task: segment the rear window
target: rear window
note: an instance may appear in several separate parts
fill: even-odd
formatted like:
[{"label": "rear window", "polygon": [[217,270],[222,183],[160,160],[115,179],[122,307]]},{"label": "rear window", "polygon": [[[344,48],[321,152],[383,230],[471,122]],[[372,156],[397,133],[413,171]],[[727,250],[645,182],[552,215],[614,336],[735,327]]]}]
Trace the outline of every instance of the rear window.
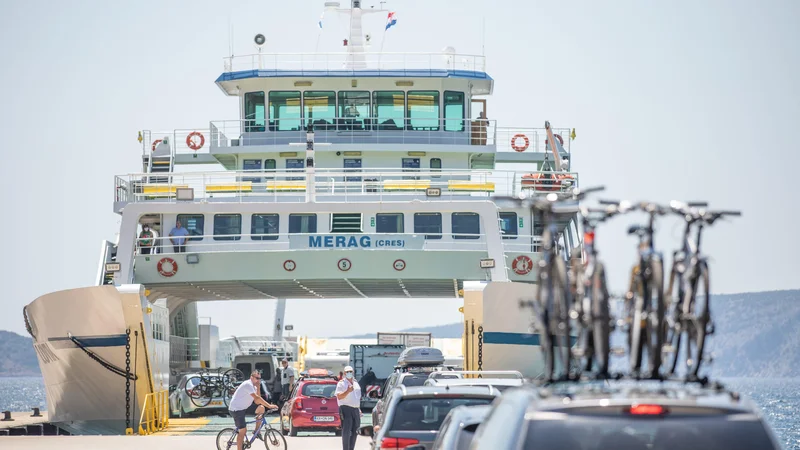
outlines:
[{"label": "rear window", "polygon": [[416,374],[403,377],[401,383],[406,386],[423,386],[424,382],[428,379],[428,374]]},{"label": "rear window", "polygon": [[434,431],[439,430],[441,424],[451,409],[460,406],[472,406],[487,405],[492,402],[492,398],[471,398],[467,397],[445,398],[415,398],[403,399],[396,405],[390,430],[397,431]]},{"label": "rear window", "polygon": [[312,397],[323,397],[328,398],[333,396],[336,388],[336,383],[307,383],[303,385],[301,393],[303,396]]},{"label": "rear window", "polygon": [[524,449],[538,449],[607,450],[735,450],[768,449],[774,448],[763,424],[752,420],[730,420],[732,416],[719,415],[711,417],[702,416],[665,418],[657,417],[634,418],[615,416],[611,417],[585,416],[571,415],[567,421],[557,417],[551,420],[537,419],[529,422]]}]

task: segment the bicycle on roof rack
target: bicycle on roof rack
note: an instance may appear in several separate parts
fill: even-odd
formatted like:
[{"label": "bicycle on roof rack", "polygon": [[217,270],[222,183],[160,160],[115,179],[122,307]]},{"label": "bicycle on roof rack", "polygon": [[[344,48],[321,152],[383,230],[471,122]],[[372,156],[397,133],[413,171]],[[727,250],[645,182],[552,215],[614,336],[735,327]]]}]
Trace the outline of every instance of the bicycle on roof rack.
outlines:
[{"label": "bicycle on roof rack", "polygon": [[537,218],[544,224],[542,239],[542,258],[538,264],[534,297],[533,301],[520,301],[520,307],[530,307],[533,311],[533,326],[539,331],[541,345],[545,361],[545,379],[554,380],[556,362],[561,363],[562,373],[559,378],[568,379],[572,360],[570,316],[570,308],[573,303],[565,259],[559,254],[560,246],[558,242],[560,235],[557,218],[580,212],[578,204],[587,194],[605,189],[603,186],[581,190],[576,188],[567,193],[550,193],[544,196],[538,196],[527,199],[513,199],[532,209]]},{"label": "bicycle on roof rack", "polygon": [[575,303],[569,315],[576,323],[578,329],[576,345],[572,353],[579,360],[576,366],[577,378],[584,372],[591,372],[594,366],[598,369],[594,375],[598,378],[609,378],[610,336],[613,327],[610,312],[610,297],[606,279],[606,265],[600,260],[595,242],[596,235],[595,231],[598,225],[617,215],[626,213],[633,209],[628,201],[599,208],[580,207],[580,216],[583,227],[585,260],[574,254],[570,274],[572,294]]},{"label": "bicycle on roof rack", "polygon": [[[664,328],[667,338],[665,353],[672,353],[672,359],[667,369],[667,376],[674,376],[679,360],[682,337],[686,336],[685,342],[687,374],[687,380],[696,380],[703,358],[706,336],[713,333],[714,329],[710,314],[710,294],[709,285],[710,279],[707,258],[700,253],[701,238],[704,227],[713,225],[715,221],[726,216],[742,216],[740,211],[710,211],[705,209],[707,203],[685,203],[674,201],[670,203],[672,212],[683,217],[685,225],[681,250],[673,252],[673,264],[667,291],[667,296],[669,311]],[[696,227],[695,241],[691,239],[692,227]]]},{"label": "bicycle on roof rack", "polygon": [[[628,343],[631,375],[635,378],[660,378],[659,374],[664,336],[663,324],[665,315],[663,276],[664,274],[662,253],[655,251],[654,236],[655,217],[667,214],[670,209],[651,202],[641,202],[634,207],[650,215],[646,225],[631,225],[628,230],[628,235],[635,235],[639,238],[638,249],[638,262],[632,267],[628,290],[625,296],[625,320],[628,331]],[[642,366],[645,350],[648,362],[646,371],[642,374]],[[600,201],[601,204],[612,205],[620,205],[615,201]]]},{"label": "bicycle on roof rack", "polygon": [[220,373],[221,369],[217,369],[214,373],[207,368],[199,370],[199,374],[188,379],[185,388],[187,394],[194,405],[198,407],[205,407],[211,402],[213,398],[222,397],[225,404],[227,406],[238,384],[244,381],[244,375],[240,370],[233,368]]}]

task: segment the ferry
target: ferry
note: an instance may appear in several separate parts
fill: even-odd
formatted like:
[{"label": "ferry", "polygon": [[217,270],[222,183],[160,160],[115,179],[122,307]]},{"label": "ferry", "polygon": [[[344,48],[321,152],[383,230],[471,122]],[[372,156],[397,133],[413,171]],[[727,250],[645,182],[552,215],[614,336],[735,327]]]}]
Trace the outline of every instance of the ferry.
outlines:
[{"label": "ferry", "polygon": [[[214,85],[239,105],[239,117],[163,132],[140,130],[137,140],[142,152],[140,172],[114,176],[113,211],[121,217],[117,242],[102,242],[96,285],[55,292],[39,297],[24,308],[25,325],[32,338],[44,379],[50,422],[74,434],[126,434],[149,426],[147,411],[162,413],[166,390],[179,372],[210,365],[198,342],[214,329],[199,323],[196,304],[203,301],[274,300],[277,306],[273,335],[256,339],[291,357],[303,350],[283,336],[283,312],[290,299],[403,298],[453,298],[464,303],[463,365],[466,370],[517,370],[534,377],[542,370],[538,338],[524,314],[519,314],[518,300],[532,296],[536,264],[540,257],[541,225],[530,212],[503,198],[566,190],[578,185],[578,174],[569,170],[574,129],[553,127],[542,118],[540,126],[497,123],[489,114],[495,81],[488,73],[485,55],[457,53],[452,46],[435,53],[374,53],[362,18],[374,13],[389,15],[387,9],[362,7],[360,0],[353,0],[347,5],[327,1],[326,11],[346,16],[351,27],[342,52],[293,54],[264,52],[265,36],[255,35],[256,54],[227,56]],[[582,248],[575,216],[560,224],[565,259]],[[498,170],[500,164],[512,165],[516,170]]]}]

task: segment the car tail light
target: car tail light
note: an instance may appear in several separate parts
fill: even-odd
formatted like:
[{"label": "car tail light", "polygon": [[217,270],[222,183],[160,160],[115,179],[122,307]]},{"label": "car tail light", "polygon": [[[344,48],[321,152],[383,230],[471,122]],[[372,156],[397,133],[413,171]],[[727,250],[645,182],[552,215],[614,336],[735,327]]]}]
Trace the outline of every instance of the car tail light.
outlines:
[{"label": "car tail light", "polygon": [[303,405],[302,400],[301,398],[297,398],[295,401],[295,408],[301,410],[303,409]]},{"label": "car tail light", "polygon": [[628,413],[634,415],[662,415],[667,413],[669,411],[667,409],[659,405],[647,404],[635,404],[626,410]]},{"label": "car tail light", "polygon": [[419,440],[411,438],[399,438],[387,437],[382,439],[381,444],[381,449],[402,449],[408,446],[414,445],[419,443]]}]

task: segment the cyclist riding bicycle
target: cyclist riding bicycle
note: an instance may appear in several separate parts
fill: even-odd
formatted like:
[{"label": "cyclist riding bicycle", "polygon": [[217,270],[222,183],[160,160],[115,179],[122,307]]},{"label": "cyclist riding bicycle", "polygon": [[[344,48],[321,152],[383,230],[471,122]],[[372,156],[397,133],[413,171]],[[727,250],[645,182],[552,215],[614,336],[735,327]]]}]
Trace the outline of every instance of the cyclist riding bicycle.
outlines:
[{"label": "cyclist riding bicycle", "polygon": [[277,406],[269,403],[259,396],[259,388],[261,380],[261,373],[257,370],[252,371],[249,379],[243,382],[238,386],[231,399],[229,405],[229,413],[233,417],[237,431],[237,450],[242,450],[246,432],[246,421],[245,416],[247,408],[254,402],[259,405],[256,409],[256,416],[263,415],[266,409],[277,409]]}]

